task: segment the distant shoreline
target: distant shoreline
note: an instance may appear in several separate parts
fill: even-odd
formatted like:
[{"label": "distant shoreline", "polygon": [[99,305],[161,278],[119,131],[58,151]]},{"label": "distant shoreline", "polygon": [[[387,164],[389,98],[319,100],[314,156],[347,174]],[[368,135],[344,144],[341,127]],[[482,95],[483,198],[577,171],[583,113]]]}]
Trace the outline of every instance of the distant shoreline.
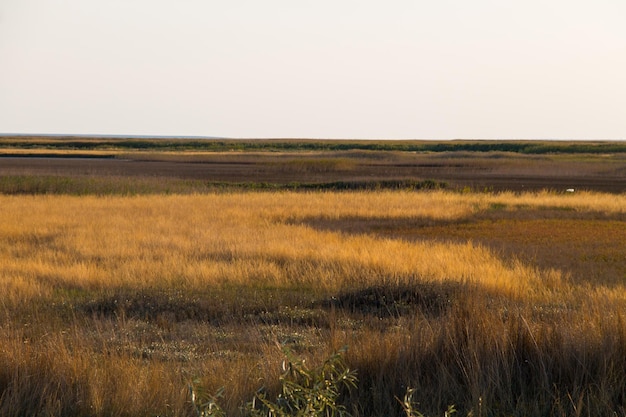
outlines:
[{"label": "distant shoreline", "polygon": [[70,139],[150,139],[166,139],[199,140],[203,139],[210,140],[229,140],[233,138],[213,136],[204,136],[168,135],[126,135],[104,134],[61,134],[17,133],[0,133],[0,138],[47,138]]},{"label": "distant shoreline", "polygon": [[333,138],[282,137],[237,137],[215,136],[193,135],[147,135],[125,134],[60,134],[38,133],[0,133],[0,139],[15,138],[19,138],[23,139],[30,138],[71,139],[153,139],[176,140],[285,140],[328,141],[341,141],[345,142],[354,141],[378,141],[401,142],[421,141],[428,142],[446,142],[461,141],[484,142],[625,142],[626,138],[618,139],[605,139],[601,138],[591,139],[551,138],[534,138],[536,139],[522,138],[518,139],[512,138],[493,139],[477,138],[451,138],[443,139],[421,138],[406,138],[402,139],[392,138],[347,138],[343,139]]}]

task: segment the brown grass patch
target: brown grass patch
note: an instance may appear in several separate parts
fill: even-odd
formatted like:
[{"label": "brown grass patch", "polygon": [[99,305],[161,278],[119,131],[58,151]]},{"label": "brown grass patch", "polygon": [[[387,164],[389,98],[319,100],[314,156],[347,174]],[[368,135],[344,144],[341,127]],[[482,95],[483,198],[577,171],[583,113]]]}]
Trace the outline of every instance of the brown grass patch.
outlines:
[{"label": "brown grass patch", "polygon": [[273,387],[281,358],[275,345],[283,342],[314,364],[341,346],[349,345],[348,363],[358,370],[360,383],[350,400],[356,415],[402,415],[395,397],[403,395],[407,386],[414,387],[421,409],[434,415],[454,403],[463,413],[521,415],[623,414],[626,382],[626,324],[621,313],[626,305],[624,286],[624,196],[590,193],[488,194],[390,191],[339,193],[234,193],[134,197],[0,196],[0,393],[0,415],[192,415],[186,384],[200,375],[208,389],[227,387],[226,409],[232,413],[261,386]]}]

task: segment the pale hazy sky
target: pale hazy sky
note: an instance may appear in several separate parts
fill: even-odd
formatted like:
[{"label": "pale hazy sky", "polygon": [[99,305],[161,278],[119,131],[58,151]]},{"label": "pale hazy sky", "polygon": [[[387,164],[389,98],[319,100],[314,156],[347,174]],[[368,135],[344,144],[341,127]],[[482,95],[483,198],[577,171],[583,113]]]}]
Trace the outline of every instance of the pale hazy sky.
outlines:
[{"label": "pale hazy sky", "polygon": [[429,0],[219,0],[0,0],[0,133],[41,133],[221,136],[226,137],[271,137],[437,139],[470,138],[626,139],[626,0]]}]

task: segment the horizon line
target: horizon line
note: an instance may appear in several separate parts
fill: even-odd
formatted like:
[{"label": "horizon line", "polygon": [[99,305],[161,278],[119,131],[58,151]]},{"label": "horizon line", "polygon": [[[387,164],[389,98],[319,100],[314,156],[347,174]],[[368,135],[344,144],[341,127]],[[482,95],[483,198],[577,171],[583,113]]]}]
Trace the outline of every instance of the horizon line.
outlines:
[{"label": "horizon line", "polygon": [[101,134],[47,133],[0,133],[0,138],[13,137],[25,137],[74,138],[105,139],[184,139],[211,140],[343,140],[347,141],[354,140],[362,141],[378,140],[401,141],[624,141],[624,138],[618,139],[607,139],[599,138],[593,139],[571,138],[496,138],[405,138],[401,139],[393,138],[324,138],[298,137],[233,137],[198,135],[152,135],[130,134]]}]

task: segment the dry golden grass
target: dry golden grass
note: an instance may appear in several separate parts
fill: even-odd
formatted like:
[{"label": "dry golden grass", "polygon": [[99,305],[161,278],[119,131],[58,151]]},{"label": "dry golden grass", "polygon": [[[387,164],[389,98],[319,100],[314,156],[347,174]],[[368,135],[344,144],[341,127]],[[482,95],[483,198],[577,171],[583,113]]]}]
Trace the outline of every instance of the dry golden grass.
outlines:
[{"label": "dry golden grass", "polygon": [[75,156],[76,157],[87,156],[92,158],[103,157],[112,157],[119,154],[119,151],[108,150],[94,151],[67,150],[49,149],[43,149],[39,148],[35,149],[24,149],[4,148],[0,147],[0,155],[23,156],[46,156],[69,157]]},{"label": "dry golden grass", "polygon": [[348,235],[331,231],[316,230],[301,222],[308,219],[345,220],[349,219],[439,221],[464,219],[494,204],[530,207],[559,207],[621,214],[626,206],[622,197],[590,195],[576,197],[551,195],[526,196],[506,195],[462,195],[440,192],[424,193],[321,193],[317,194],[265,193],[183,196],[119,197],[2,197],[2,219],[0,235],[4,242],[1,263],[5,298],[23,301],[18,295],[40,297],[60,288],[96,289],[129,286],[142,288],[180,286],[191,288],[224,283],[289,286],[295,285],[316,286],[330,289],[371,284],[372,271],[389,280],[455,280],[480,283],[494,288],[528,290],[537,286],[532,277],[542,273],[521,265],[507,265],[482,246],[470,243],[410,242],[367,235]]},{"label": "dry golden grass", "polygon": [[[0,196],[0,390],[1,415],[47,413],[51,415],[190,415],[185,383],[194,375],[204,375],[207,386],[227,386],[229,411],[277,374],[275,341],[290,343],[315,360],[345,343],[351,347],[348,359],[357,369],[364,388],[356,394],[358,415],[380,415],[400,410],[392,396],[401,396],[403,384],[419,388],[424,409],[434,412],[443,404],[455,403],[481,416],[480,407],[512,414],[553,409],[553,415],[571,415],[580,397],[588,403],[587,412],[623,411],[624,390],[602,386],[625,383],[626,326],[620,313],[626,306],[625,276],[613,270],[610,282],[574,280],[561,262],[536,265],[525,257],[505,256],[477,230],[470,229],[473,222],[524,219],[540,221],[545,212],[567,214],[565,224],[593,229],[592,220],[623,229],[626,196],[589,193],[559,194],[466,194],[439,192],[255,193],[121,197]],[[410,295],[386,305],[377,297],[388,290],[388,298]],[[557,235],[559,245],[579,235]],[[572,404],[555,403],[572,396]],[[539,237],[541,227],[527,232]],[[623,268],[624,258],[614,260]]]}]

